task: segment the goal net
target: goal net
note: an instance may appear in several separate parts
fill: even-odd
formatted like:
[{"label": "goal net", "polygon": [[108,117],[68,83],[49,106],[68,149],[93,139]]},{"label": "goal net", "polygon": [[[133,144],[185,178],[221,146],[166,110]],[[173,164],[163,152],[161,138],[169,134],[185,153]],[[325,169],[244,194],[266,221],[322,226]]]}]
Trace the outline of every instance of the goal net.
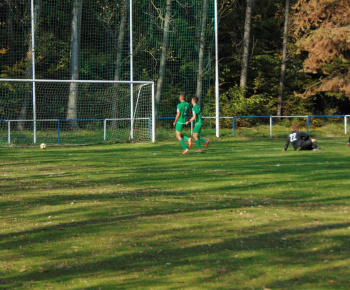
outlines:
[{"label": "goal net", "polygon": [[0,79],[0,100],[1,104],[0,119],[0,143],[21,144],[40,143],[83,144],[104,142],[155,141],[154,94],[154,82],[100,81],[74,81],[52,80],[38,80],[34,83],[30,80],[12,80]]},{"label": "goal net", "polygon": [[[198,97],[203,116],[216,116],[217,101],[215,67],[215,4],[215,0],[123,0],[113,1],[109,0],[73,1],[12,0],[0,2],[1,19],[0,32],[0,79],[81,80],[87,81],[78,85],[77,121],[61,122],[61,142],[74,142],[73,135],[88,128],[102,126],[103,121],[84,121],[80,119],[107,119],[104,124],[107,128],[104,133],[107,140],[128,139],[134,133],[134,140],[144,140],[149,137],[148,132],[147,114],[142,112],[142,103],[138,103],[141,113],[137,110],[134,127],[130,123],[130,104],[125,102],[130,94],[130,86],[126,84],[106,84],[90,83],[86,80],[108,80],[153,81],[155,85],[157,140],[173,138],[173,125],[179,93],[186,93],[189,102],[192,96]],[[25,139],[32,142],[33,136],[24,137],[23,132],[34,132],[32,119],[31,82],[17,83],[1,83],[1,97],[0,118],[4,120],[24,120],[10,123],[11,130],[26,128],[17,132],[23,135],[16,141],[25,143]],[[37,119],[67,119],[70,83],[37,83]],[[133,90],[135,108],[138,96],[140,101],[150,95],[151,85],[140,88],[135,84]],[[38,143],[45,127],[50,128],[58,126],[55,121],[37,121]],[[212,119],[203,130],[203,134],[214,134],[215,123]],[[124,112],[119,106],[117,114],[113,113],[113,101],[117,98],[124,107]],[[2,122],[0,140],[7,139],[7,123]],[[108,126],[124,128],[123,134],[110,130]],[[72,123],[77,128],[68,131]],[[144,132],[140,132],[139,127],[147,128]],[[68,132],[72,133],[70,137],[63,135]],[[96,141],[104,136],[96,135]],[[132,133],[126,131],[129,126]]]}]

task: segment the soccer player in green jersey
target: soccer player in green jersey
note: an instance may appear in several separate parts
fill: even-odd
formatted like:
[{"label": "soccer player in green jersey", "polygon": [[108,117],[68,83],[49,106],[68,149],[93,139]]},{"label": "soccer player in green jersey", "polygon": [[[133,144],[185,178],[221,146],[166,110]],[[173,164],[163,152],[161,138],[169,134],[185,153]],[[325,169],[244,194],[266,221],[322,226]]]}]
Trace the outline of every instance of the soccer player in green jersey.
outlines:
[{"label": "soccer player in green jersey", "polygon": [[205,147],[206,149],[209,145],[209,139],[207,140],[201,137],[200,134],[203,124],[201,116],[201,112],[200,108],[197,104],[198,102],[198,98],[193,96],[192,101],[193,108],[192,110],[193,116],[190,120],[186,122],[186,126],[189,122],[195,121],[195,126],[193,132],[193,136],[195,140],[196,144],[199,149],[195,152],[203,152],[201,145],[201,142],[205,143]]},{"label": "soccer player in green jersey", "polygon": [[175,133],[178,140],[183,149],[183,154],[185,154],[189,152],[184,142],[184,140],[188,141],[189,145],[189,147],[192,147],[192,139],[188,137],[183,135],[182,132],[183,126],[186,124],[188,111],[190,110],[190,106],[189,105],[185,100],[185,94],[180,94],[179,98],[180,102],[177,107],[177,113],[174,124],[176,132]]}]

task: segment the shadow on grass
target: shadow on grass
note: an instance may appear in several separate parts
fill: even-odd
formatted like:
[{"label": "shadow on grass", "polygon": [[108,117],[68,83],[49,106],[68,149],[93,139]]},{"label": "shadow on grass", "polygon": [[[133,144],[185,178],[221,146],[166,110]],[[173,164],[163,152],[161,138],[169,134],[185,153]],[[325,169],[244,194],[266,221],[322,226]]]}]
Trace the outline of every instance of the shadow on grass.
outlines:
[{"label": "shadow on grass", "polygon": [[[337,223],[303,228],[287,229],[259,234],[253,234],[247,237],[233,238],[223,232],[221,241],[210,244],[199,242],[195,246],[182,240],[182,231],[177,229],[155,232],[154,235],[171,235],[171,243],[150,244],[140,252],[136,250],[129,254],[118,254],[118,247],[112,246],[110,253],[111,257],[88,262],[81,262],[76,265],[65,264],[58,270],[55,264],[48,267],[43,274],[35,271],[13,275],[10,280],[19,282],[32,281],[49,282],[58,278],[62,281],[69,281],[77,277],[88,279],[91,276],[98,275],[102,270],[105,274],[115,276],[127,276],[130,272],[141,275],[146,271],[154,279],[136,279],[128,278],[121,282],[105,282],[97,286],[104,287],[122,286],[127,288],[164,286],[165,281],[164,276],[176,273],[176,269],[187,268],[191,271],[193,276],[190,280],[186,279],[187,286],[206,283],[215,283],[218,277],[217,269],[224,268],[228,276],[232,277],[243,269],[249,270],[246,279],[258,279],[267,274],[268,268],[273,267],[281,268],[301,265],[305,269],[301,274],[289,279],[275,279],[279,281],[267,281],[266,287],[298,287],[322,278],[327,279],[330,275],[329,270],[333,268],[333,264],[344,258],[344,254],[349,254],[348,244],[343,236],[333,236],[338,245],[325,249],[316,249],[312,250],[308,249],[308,243],[301,240],[309,235],[316,234],[331,230],[344,229],[350,225],[343,223]],[[92,254],[91,251],[81,252],[61,255],[56,257],[58,261],[68,260],[73,257],[79,257],[80,261],[89,261]],[[196,230],[209,232],[213,229],[202,226],[195,226]],[[142,241],[127,240],[123,244],[137,244],[142,245]],[[336,281],[349,285],[347,278],[342,277]],[[203,271],[208,271],[209,275],[201,278],[197,276]],[[253,251],[253,255],[246,256],[244,252]],[[315,271],[314,267],[322,265],[321,269]],[[345,269],[345,273],[349,273],[349,269]],[[181,277],[178,277],[177,281],[181,281]],[[230,288],[236,288],[234,284]],[[194,229],[189,227],[189,231]],[[44,255],[45,251],[40,253]]]}]

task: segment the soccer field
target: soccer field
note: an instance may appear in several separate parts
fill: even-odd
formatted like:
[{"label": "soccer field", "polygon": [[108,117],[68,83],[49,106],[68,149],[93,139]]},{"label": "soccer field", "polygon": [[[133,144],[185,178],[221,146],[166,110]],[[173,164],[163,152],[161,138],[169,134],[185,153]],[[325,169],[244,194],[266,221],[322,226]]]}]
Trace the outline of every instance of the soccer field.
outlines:
[{"label": "soccer field", "polygon": [[223,141],[213,141],[204,154],[195,153],[196,146],[185,156],[177,142],[149,144],[124,144],[72,147],[48,147],[45,151],[38,148],[0,148],[0,288],[8,289],[17,287],[62,289],[167,288],[232,288],[350,289],[350,263],[350,174],[349,161],[350,149],[345,146],[347,138],[324,139],[319,142],[323,151],[297,152],[290,150],[281,153],[285,139],[257,139],[229,138]]}]

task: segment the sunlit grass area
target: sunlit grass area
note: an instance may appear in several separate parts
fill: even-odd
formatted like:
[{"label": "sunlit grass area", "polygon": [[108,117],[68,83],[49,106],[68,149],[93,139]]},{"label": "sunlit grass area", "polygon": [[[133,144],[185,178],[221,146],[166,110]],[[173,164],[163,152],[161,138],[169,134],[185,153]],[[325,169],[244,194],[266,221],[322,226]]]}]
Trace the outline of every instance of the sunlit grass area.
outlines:
[{"label": "sunlit grass area", "polygon": [[195,147],[185,156],[176,142],[161,142],[154,144],[120,144],[76,147],[20,148],[0,148],[0,288],[38,288],[70,289],[159,288],[229,288],[348,289],[350,285],[350,217],[350,174],[349,161],[350,149],[346,147],[347,137],[318,140],[323,151],[299,152],[291,151],[281,152],[285,140],[228,136],[221,141],[214,140],[204,154],[195,154]]}]

